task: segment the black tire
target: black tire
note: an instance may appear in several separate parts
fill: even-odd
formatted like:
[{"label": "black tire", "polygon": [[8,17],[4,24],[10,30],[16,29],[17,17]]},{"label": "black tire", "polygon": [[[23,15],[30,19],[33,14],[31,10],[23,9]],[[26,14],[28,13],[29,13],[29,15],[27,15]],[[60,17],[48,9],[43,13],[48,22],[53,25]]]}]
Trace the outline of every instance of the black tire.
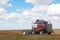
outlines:
[{"label": "black tire", "polygon": [[48,32],[48,35],[51,35],[51,32]]}]

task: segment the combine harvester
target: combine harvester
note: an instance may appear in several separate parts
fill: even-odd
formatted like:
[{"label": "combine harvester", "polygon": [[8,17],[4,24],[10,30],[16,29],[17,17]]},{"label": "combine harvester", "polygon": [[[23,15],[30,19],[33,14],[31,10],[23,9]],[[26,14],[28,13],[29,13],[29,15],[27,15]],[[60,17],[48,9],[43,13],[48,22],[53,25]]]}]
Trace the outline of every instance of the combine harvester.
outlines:
[{"label": "combine harvester", "polygon": [[45,34],[46,33],[51,34],[53,32],[52,28],[52,24],[46,21],[42,20],[36,20],[34,24],[33,25],[31,30],[25,30],[23,33],[23,35],[28,34]]}]

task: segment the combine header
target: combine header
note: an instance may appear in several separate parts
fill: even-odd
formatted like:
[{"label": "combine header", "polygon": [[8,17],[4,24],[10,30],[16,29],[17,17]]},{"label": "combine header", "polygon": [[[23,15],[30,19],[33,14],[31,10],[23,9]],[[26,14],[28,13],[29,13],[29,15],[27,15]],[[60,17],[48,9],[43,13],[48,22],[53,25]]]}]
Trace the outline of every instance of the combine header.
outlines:
[{"label": "combine header", "polygon": [[23,34],[45,34],[46,33],[51,34],[53,32],[52,28],[52,24],[46,21],[42,20],[36,20],[34,24],[32,25],[32,29],[28,31],[26,29],[26,32],[25,30]]}]

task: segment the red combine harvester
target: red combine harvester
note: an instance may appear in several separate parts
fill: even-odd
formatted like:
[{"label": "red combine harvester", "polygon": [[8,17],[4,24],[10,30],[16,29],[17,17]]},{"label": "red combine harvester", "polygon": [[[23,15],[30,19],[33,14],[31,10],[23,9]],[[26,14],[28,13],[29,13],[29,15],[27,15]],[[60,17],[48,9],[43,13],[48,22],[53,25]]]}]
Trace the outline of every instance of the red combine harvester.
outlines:
[{"label": "red combine harvester", "polygon": [[34,24],[33,25],[31,30],[26,30],[22,33],[25,35],[26,34],[45,34],[46,33],[51,34],[53,32],[52,28],[52,24],[46,21],[42,20],[36,20]]},{"label": "red combine harvester", "polygon": [[51,34],[52,32],[52,24],[47,22],[48,21],[40,20],[35,20],[37,21],[33,24],[32,29],[32,34],[42,34],[46,33]]}]

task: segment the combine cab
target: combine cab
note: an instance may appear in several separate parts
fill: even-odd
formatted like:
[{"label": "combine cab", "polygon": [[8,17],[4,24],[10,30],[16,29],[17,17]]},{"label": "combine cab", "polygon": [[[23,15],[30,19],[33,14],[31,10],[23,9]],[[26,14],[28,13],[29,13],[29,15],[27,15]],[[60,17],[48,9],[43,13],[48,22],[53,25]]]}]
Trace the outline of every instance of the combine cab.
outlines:
[{"label": "combine cab", "polygon": [[40,20],[35,20],[37,21],[33,24],[32,29],[32,34],[42,34],[46,33],[51,34],[52,32],[52,24],[47,22],[48,21]]}]

